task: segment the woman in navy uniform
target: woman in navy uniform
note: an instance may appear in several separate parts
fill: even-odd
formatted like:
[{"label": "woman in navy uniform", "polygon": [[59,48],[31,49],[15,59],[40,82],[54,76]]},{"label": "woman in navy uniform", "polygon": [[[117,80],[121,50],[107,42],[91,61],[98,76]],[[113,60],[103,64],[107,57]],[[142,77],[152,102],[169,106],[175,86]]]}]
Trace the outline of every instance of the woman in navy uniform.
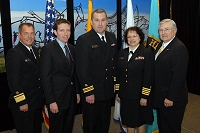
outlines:
[{"label": "woman in navy uniform", "polygon": [[124,33],[124,37],[125,43],[129,45],[129,48],[121,49],[118,54],[118,61],[117,80],[116,91],[117,95],[116,96],[117,100],[121,105],[120,109],[121,111],[120,113],[123,125],[127,127],[128,133],[134,133],[136,129],[138,133],[145,133],[145,123],[153,123],[153,116],[150,99],[151,87],[153,82],[154,64],[154,57],[153,52],[149,49],[145,48],[143,45],[144,38],[144,34],[140,28],[136,27],[129,27]]}]

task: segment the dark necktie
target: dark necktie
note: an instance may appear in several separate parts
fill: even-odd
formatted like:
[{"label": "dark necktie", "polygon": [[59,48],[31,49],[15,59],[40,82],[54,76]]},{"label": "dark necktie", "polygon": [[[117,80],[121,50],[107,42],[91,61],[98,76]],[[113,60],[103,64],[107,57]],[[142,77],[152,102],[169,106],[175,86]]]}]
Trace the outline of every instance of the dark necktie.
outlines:
[{"label": "dark necktie", "polygon": [[101,39],[102,42],[106,52],[107,54],[107,43],[105,41],[104,36],[102,36]]},{"label": "dark necktie", "polygon": [[30,50],[30,53],[33,59],[33,62],[36,63],[37,61],[36,62],[36,57],[35,57],[32,47]]},{"label": "dark necktie", "polygon": [[66,44],[64,47],[65,49],[66,57],[70,66],[71,70],[72,68],[73,61],[69,50]]},{"label": "dark necktie", "polygon": [[108,44],[105,42],[104,36],[102,36],[101,39],[102,42],[104,42],[104,44]]},{"label": "dark necktie", "polygon": [[133,55],[133,51],[130,51],[128,57],[128,62],[130,60]]}]

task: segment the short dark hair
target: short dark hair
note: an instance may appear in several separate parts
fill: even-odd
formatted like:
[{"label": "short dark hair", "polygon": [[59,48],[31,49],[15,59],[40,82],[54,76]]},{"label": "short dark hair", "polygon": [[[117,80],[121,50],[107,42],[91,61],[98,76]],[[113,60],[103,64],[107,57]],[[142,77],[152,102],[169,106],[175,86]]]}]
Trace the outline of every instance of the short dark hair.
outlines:
[{"label": "short dark hair", "polygon": [[140,39],[140,42],[138,42],[142,45],[145,45],[143,44],[144,42],[144,34],[142,30],[142,29],[139,28],[139,27],[133,26],[135,27],[130,27],[124,31],[124,39],[125,43],[129,45],[128,42],[127,36],[129,31],[137,31],[135,32],[139,35]]},{"label": "short dark hair", "polygon": [[105,13],[107,19],[107,14],[105,10],[101,8],[99,8],[94,10],[93,11],[91,15],[91,19],[93,19],[94,13]]},{"label": "short dark hair", "polygon": [[57,19],[54,24],[53,29],[53,30],[57,30],[58,29],[58,25],[63,24],[61,23],[65,23],[66,25],[66,23],[70,25],[71,28],[71,24],[68,20],[64,19]]},{"label": "short dark hair", "polygon": [[18,28],[18,32],[21,33],[22,31],[22,27],[25,25],[29,27],[33,27],[33,28],[35,31],[34,26],[32,23],[21,23]]}]

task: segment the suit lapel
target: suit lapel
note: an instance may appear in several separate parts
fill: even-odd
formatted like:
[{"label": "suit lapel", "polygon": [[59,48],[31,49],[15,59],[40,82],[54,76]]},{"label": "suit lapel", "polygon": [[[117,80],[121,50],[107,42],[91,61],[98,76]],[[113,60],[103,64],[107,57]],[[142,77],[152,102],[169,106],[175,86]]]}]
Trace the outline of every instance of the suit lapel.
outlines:
[{"label": "suit lapel", "polygon": [[36,47],[32,46],[32,48],[36,57],[37,61],[39,58],[39,53]]},{"label": "suit lapel", "polygon": [[74,69],[74,51],[73,46],[71,46],[68,42],[68,48],[69,46],[70,53],[72,60],[73,64],[72,65],[72,70],[71,70],[73,73]]},{"label": "suit lapel", "polygon": [[70,54],[72,58],[73,63],[74,65],[74,51],[72,46],[68,43],[69,51],[70,49]]},{"label": "suit lapel", "polygon": [[[159,56],[158,54],[158,58],[157,56],[156,61],[163,57],[164,55],[168,53],[169,49],[170,50],[174,43],[177,38],[175,37],[167,46],[160,54]],[[162,43],[161,42],[161,44],[162,44]]]},{"label": "suit lapel", "polygon": [[135,61],[135,59],[139,54],[140,56],[141,48],[142,48],[139,44],[139,46],[135,51],[131,57],[129,61],[133,61],[131,60]]},{"label": "suit lapel", "polygon": [[54,40],[54,46],[57,53],[59,54],[60,58],[66,58],[65,55],[65,54],[60,46],[56,40]]},{"label": "suit lapel", "polygon": [[155,51],[154,50],[154,55],[156,55],[156,54],[162,45],[163,42],[159,43],[159,44]]},{"label": "suit lapel", "polygon": [[[128,62],[129,50],[129,48],[126,48],[124,52],[124,59],[127,63]],[[129,61],[130,61],[130,60],[129,59]]]},{"label": "suit lapel", "polygon": [[[56,40],[54,40],[54,44],[55,50],[59,57],[57,58],[61,58],[60,59],[65,61],[67,64],[68,67],[69,65],[69,64],[66,58],[65,54],[60,46]],[[69,67],[68,68],[69,70]]]},{"label": "suit lapel", "polygon": [[107,52],[106,50],[107,54],[106,53],[107,57],[106,60],[110,59],[108,58],[109,56],[108,57],[109,53],[108,52],[112,50],[110,50],[111,48],[111,43],[113,43],[111,36],[109,36],[109,35],[106,31],[105,34],[107,43],[106,47],[107,45],[107,50],[106,48]]},{"label": "suit lapel", "polygon": [[96,32],[92,29],[90,32],[90,35],[94,42],[101,48],[102,48],[102,47],[101,43],[102,44],[101,40]]},{"label": "suit lapel", "polygon": [[[65,54],[60,46],[56,40],[54,40],[54,44],[55,50],[59,57],[57,58],[61,58],[60,59],[65,61],[67,67],[67,71],[68,69],[71,73],[72,71],[69,65],[69,62],[68,62],[66,57]],[[71,49],[70,52],[72,51]],[[69,45],[68,44],[68,46],[69,46]],[[69,48],[70,50],[70,47]]]},{"label": "suit lapel", "polygon": [[24,52],[29,59],[36,65],[37,65],[37,60],[33,57],[28,49],[20,42],[18,43],[20,44],[18,44],[22,51],[24,51]]},{"label": "suit lapel", "polygon": [[[97,33],[92,29],[90,32],[90,35],[92,39],[96,44],[96,46],[97,44],[99,48],[102,53],[104,59],[106,59],[107,51],[105,51],[105,49],[101,40]],[[107,38],[106,37],[106,39],[107,39]]]}]

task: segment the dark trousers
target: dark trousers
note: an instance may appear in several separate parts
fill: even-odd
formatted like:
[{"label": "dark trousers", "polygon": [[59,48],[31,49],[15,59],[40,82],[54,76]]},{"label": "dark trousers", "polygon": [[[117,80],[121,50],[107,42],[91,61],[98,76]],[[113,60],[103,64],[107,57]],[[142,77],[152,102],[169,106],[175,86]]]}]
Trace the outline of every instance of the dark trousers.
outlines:
[{"label": "dark trousers", "polygon": [[111,110],[111,100],[106,100],[108,101],[95,101],[95,103],[93,104],[89,104],[85,101],[83,101],[83,129],[84,133],[108,133],[109,128],[110,124]]},{"label": "dark trousers", "polygon": [[75,111],[76,107],[76,100],[74,98],[76,97],[73,97],[71,101],[70,106],[66,109],[59,109],[59,112],[57,113],[52,113],[49,109],[48,107],[49,119],[50,124],[49,129],[49,133],[72,133],[73,126],[74,122]]},{"label": "dark trousers", "polygon": [[41,133],[42,115],[42,109],[32,109],[34,110],[29,110],[26,112],[22,112],[18,110],[12,110],[12,113],[14,121],[15,127],[17,131],[17,133]]},{"label": "dark trousers", "polygon": [[182,107],[175,107],[177,108],[171,107],[161,108],[157,109],[157,115],[158,123],[159,133],[181,133],[181,126],[185,110],[186,105]]}]

